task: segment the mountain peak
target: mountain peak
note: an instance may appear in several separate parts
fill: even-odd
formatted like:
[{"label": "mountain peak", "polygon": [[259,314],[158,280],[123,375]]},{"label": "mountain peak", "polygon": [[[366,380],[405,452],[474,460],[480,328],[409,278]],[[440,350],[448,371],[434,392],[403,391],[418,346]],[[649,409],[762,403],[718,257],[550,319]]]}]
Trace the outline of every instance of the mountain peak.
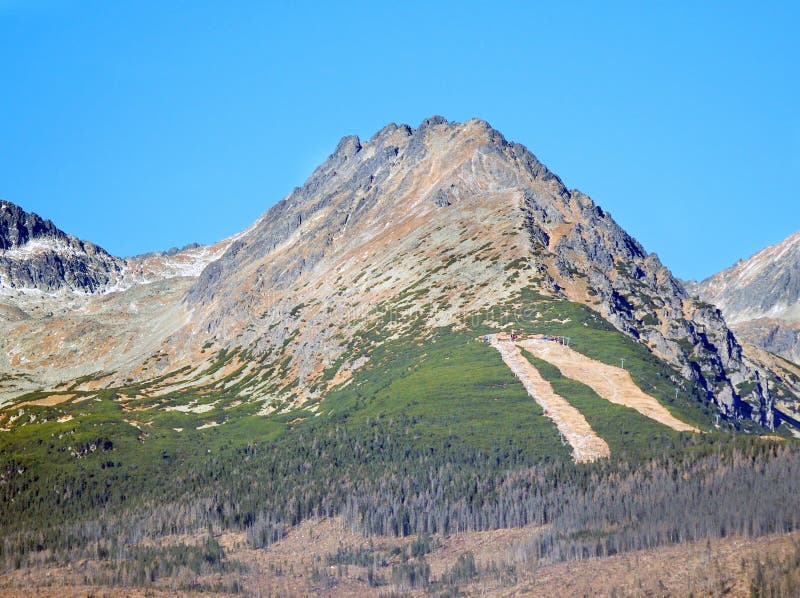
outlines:
[{"label": "mountain peak", "polygon": [[67,237],[49,220],[44,220],[35,213],[27,212],[17,205],[7,200],[0,199],[0,250],[8,250],[23,246],[31,240],[48,237]]},{"label": "mountain peak", "polygon": [[[184,367],[209,347],[240,348],[257,359],[280,356],[285,369],[264,378],[264,385],[289,384],[281,399],[302,402],[320,390],[319,372],[341,362],[342,375],[363,365],[341,339],[352,339],[386,307],[406,314],[390,323],[396,333],[419,317],[423,328],[464,326],[464,315],[481,314],[500,305],[523,305],[530,294],[590,308],[602,321],[643,345],[697,387],[728,417],[750,417],[773,426],[769,391],[742,357],[742,350],[715,309],[692,302],[670,272],[585,195],[569,189],[524,146],[507,140],[481,118],[456,123],[434,115],[415,128],[389,123],[364,143],[355,135],[343,137],[327,160],[300,186],[268,210],[251,228],[215,246],[121,260],[4,201],[0,210],[6,249],[0,251],[0,285],[51,291],[65,289],[87,292],[130,287],[175,276],[198,276],[176,310],[186,309],[185,317],[170,324],[169,352],[176,360],[164,360],[164,367]],[[754,381],[747,400],[735,389],[747,380]],[[536,326],[538,307],[525,325]]]},{"label": "mountain peak", "polygon": [[742,339],[753,345],[766,349],[794,362],[800,362],[800,232],[796,232],[780,242],[762,249],[749,257],[691,287],[702,299],[719,307],[732,327]]},{"label": "mountain peak", "polygon": [[447,125],[449,126],[456,123],[452,123],[442,116],[438,115],[434,115],[430,117],[423,120],[417,130],[423,130],[441,125]]},{"label": "mountain peak", "polygon": [[333,155],[339,157],[346,159],[356,155],[362,148],[359,137],[355,135],[350,135],[342,138],[334,151]]},{"label": "mountain peak", "polygon": [[[252,231],[229,248],[230,256],[225,257],[201,278],[189,298],[190,302],[207,293],[211,280],[240,254],[246,255],[245,260],[255,263],[286,242],[313,218],[321,218],[331,226],[317,241],[320,245],[303,257],[303,268],[310,268],[326,251],[334,238],[344,242],[370,220],[405,218],[450,205],[468,197],[484,193],[519,193],[533,185],[542,185],[535,197],[549,205],[548,197],[558,198],[555,203],[561,205],[571,197],[561,181],[521,144],[510,143],[484,120],[474,118],[462,123],[448,120],[439,115],[424,119],[417,128],[389,123],[364,143],[355,135],[343,137],[327,160],[318,167],[305,182],[267,212]],[[542,210],[554,214],[563,208],[550,205]]]},{"label": "mountain peak", "polygon": [[43,219],[35,213],[27,212],[17,205],[7,200],[0,200],[0,286],[8,288],[36,289],[42,291],[51,292],[65,289],[82,292],[93,292],[114,281],[124,265],[123,260],[113,257],[101,248],[89,242],[83,241],[62,231],[52,221]]},{"label": "mountain peak", "polygon": [[[403,295],[404,289],[419,288],[414,308],[425,313],[432,304],[449,306],[427,317],[429,326],[458,325],[457,314],[478,312],[531,287],[539,294],[588,305],[615,327],[638,341],[703,387],[722,412],[730,416],[751,416],[772,426],[768,393],[759,386],[750,399],[758,409],[745,405],[734,386],[755,375],[742,361],[741,350],[716,311],[692,304],[681,285],[662,264],[584,194],[569,190],[522,144],[509,142],[485,121],[476,118],[460,124],[434,115],[415,128],[391,123],[363,143],[355,135],[343,138],[332,155],[298,188],[272,208],[216,262],[206,268],[186,298],[197,319],[186,339],[198,338],[197,331],[264,355],[294,343],[291,361],[298,389],[313,383],[311,373],[343,356],[334,329],[342,339],[353,335],[353,321],[333,314],[347,314],[353,303],[366,314]],[[303,320],[303,334],[294,341],[284,336],[296,326],[292,312]],[[271,322],[269,317],[242,328],[256,314],[284,314]],[[702,359],[686,350],[703,344]],[[535,264],[507,278],[521,264]]]}]

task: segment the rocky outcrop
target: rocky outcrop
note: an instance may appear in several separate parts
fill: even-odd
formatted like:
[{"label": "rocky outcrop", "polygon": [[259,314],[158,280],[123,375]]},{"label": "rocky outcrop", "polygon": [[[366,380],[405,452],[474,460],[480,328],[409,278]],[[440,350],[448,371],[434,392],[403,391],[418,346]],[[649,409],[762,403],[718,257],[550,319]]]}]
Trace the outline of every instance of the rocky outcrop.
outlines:
[{"label": "rocky outcrop", "polygon": [[735,388],[745,380],[760,380],[763,375],[756,366],[743,361],[741,347],[725,323],[719,311],[692,300],[681,284],[660,261],[655,254],[647,254],[639,243],[618,226],[610,216],[577,191],[570,191],[570,200],[578,207],[574,219],[559,226],[559,237],[551,240],[550,248],[556,257],[557,279],[573,281],[582,276],[589,292],[597,298],[596,308],[621,331],[643,342],[655,353],[680,369],[684,377],[699,384],[725,415],[753,417],[765,425],[772,425],[771,400],[766,386],[757,382],[746,403]]},{"label": "rocky outcrop", "polygon": [[774,353],[796,364],[800,364],[800,321],[791,323],[776,319],[768,318],[760,318],[749,321],[744,321],[731,325],[738,337],[749,343]]},{"label": "rocky outcrop", "polygon": [[0,200],[0,287],[25,291],[36,290],[51,293],[65,290],[85,293],[112,292],[178,277],[197,277],[208,264],[218,259],[237,237],[233,237],[208,246],[193,243],[183,247],[126,258],[115,257],[96,245],[79,239],[60,230],[52,223],[9,202]]},{"label": "rocky outcrop", "polygon": [[124,266],[124,261],[111,255],[96,245],[76,238],[61,231],[50,220],[44,220],[35,214],[26,212],[16,205],[6,201],[0,201],[0,285],[11,288],[35,289],[47,292],[66,290],[85,292],[94,292],[117,280]]},{"label": "rocky outcrop", "polygon": [[777,244],[771,246],[699,283],[691,282],[687,285],[691,292],[704,301],[719,307],[733,330],[744,341],[777,354],[796,363],[800,363],[800,231]]}]

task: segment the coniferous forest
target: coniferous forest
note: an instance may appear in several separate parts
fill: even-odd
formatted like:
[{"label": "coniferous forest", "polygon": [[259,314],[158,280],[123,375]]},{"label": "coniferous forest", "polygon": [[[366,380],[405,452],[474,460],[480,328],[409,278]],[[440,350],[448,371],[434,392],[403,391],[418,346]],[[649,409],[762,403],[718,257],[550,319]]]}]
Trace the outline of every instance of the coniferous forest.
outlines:
[{"label": "coniferous forest", "polygon": [[[227,581],[217,590],[240,591],[247,569],[228,557],[213,537],[224,530],[242,531],[250,548],[265,549],[282,538],[305,519],[340,516],[348,528],[366,537],[385,536],[421,538],[467,531],[538,525],[539,531],[517,546],[515,567],[533,567],[548,563],[605,556],[709,538],[750,537],[795,531],[800,523],[800,448],[792,443],[739,434],[679,435],[667,446],[640,456],[581,465],[559,458],[542,459],[516,440],[477,450],[453,439],[421,444],[410,420],[375,420],[364,426],[324,426],[312,421],[293,430],[291,443],[284,438],[224,448],[215,454],[163,453],[155,462],[136,464],[116,462],[112,445],[97,449],[82,460],[84,469],[79,478],[52,472],[45,478],[19,464],[6,463],[0,488],[3,503],[1,556],[4,569],[45,568],[88,559],[99,565],[85,572],[85,583],[147,586],[175,577],[184,589],[199,589],[190,581],[203,572],[221,573]],[[416,587],[435,582],[444,587],[475,566],[460,560],[460,570],[434,581],[425,573],[423,553],[396,567],[394,585]],[[158,539],[186,534],[203,536],[202,543],[160,546]],[[358,563],[356,556],[339,556],[339,561]]]}]

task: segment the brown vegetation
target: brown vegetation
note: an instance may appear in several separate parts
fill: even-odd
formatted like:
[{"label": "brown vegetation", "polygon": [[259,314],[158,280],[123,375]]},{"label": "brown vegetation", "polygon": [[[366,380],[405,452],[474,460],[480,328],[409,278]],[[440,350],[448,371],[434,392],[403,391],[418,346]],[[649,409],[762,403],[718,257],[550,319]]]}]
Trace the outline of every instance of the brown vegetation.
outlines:
[{"label": "brown vegetation", "polygon": [[[461,596],[685,596],[692,595],[741,597],[759,595],[758,590],[770,589],[777,595],[790,596],[800,576],[797,559],[800,542],[800,532],[756,538],[730,537],[562,563],[540,565],[519,561],[519,546],[537,531],[532,527],[428,536],[430,551],[425,556],[432,580],[446,578],[468,554],[475,564],[474,577],[456,584]],[[385,596],[402,590],[391,582],[393,568],[400,564],[415,540],[391,537],[366,537],[350,532],[340,519],[310,519],[293,529],[284,539],[265,549],[249,549],[243,534],[225,533],[216,538],[228,557],[248,567],[246,575],[237,575],[240,592],[254,596],[310,596],[322,594],[330,596]],[[149,596],[232,595],[228,592],[188,592],[166,582],[147,589],[96,586],[84,583],[83,574],[101,565],[86,560],[74,566],[28,569],[0,576],[0,597],[37,595],[58,598],[70,596]],[[350,564],[331,564],[338,555],[354,555],[361,551],[379,554],[378,565],[372,568]],[[202,544],[203,535],[164,537],[160,545]],[[399,595],[424,596],[430,593],[420,588],[406,590]],[[198,581],[189,574],[184,582]],[[205,577],[206,583],[214,581],[214,575]],[[226,581],[220,575],[216,582]]]}]

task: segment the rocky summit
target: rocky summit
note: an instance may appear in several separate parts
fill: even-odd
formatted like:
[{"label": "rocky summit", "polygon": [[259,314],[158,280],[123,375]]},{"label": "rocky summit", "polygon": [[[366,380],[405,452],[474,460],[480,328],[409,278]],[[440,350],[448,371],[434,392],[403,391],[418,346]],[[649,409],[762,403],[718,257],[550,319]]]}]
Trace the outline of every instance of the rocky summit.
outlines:
[{"label": "rocky summit", "polygon": [[[4,251],[0,253],[2,287],[102,291],[100,297],[81,299],[81,325],[75,327],[75,312],[60,320],[57,310],[10,326],[5,335],[8,357],[3,365],[8,378],[29,381],[28,388],[91,373],[110,386],[172,374],[189,386],[216,351],[239,352],[242,398],[261,404],[265,412],[324,398],[326,391],[369,365],[367,349],[353,351],[352,340],[391,311],[394,334],[401,334],[421,317],[424,327],[462,326],[464,317],[516,302],[526,292],[584,305],[671,367],[725,417],[752,419],[769,428],[774,425],[766,372],[745,355],[716,308],[692,299],[655,254],[650,254],[585,194],[568,188],[524,146],[509,141],[482,120],[454,123],[434,116],[417,127],[389,124],[367,141],[346,136],[305,183],[267,211],[250,229],[212,249],[194,247],[189,250],[204,256],[176,274],[163,266],[175,257],[162,254],[159,267],[149,267],[149,276],[129,274],[143,271],[147,259],[122,260],[59,231],[55,226],[6,202],[2,206]],[[92,338],[91,350],[71,349],[82,358],[62,360],[58,350],[79,334]],[[153,309],[166,315],[145,332],[137,319]],[[35,311],[28,298],[3,301],[17,313]],[[47,346],[42,345],[41,328],[47,327]]]},{"label": "rocky summit", "polygon": [[[739,345],[716,310],[691,299],[670,272],[585,195],[569,189],[525,147],[509,141],[480,119],[456,124],[435,116],[415,128],[390,124],[364,143],[355,136],[342,139],[334,152],[304,184],[271,209],[217,261],[205,270],[186,299],[195,312],[190,335],[196,342],[251,347],[257,354],[274,355],[282,345],[292,365],[286,370],[304,390],[313,385],[315,374],[341,358],[343,369],[354,366],[338,337],[353,333],[353,323],[346,320],[356,307],[367,319],[377,306],[399,300],[406,289],[417,288],[417,306],[447,305],[428,314],[427,326],[457,324],[459,314],[481,311],[526,288],[590,306],[619,329],[680,370],[682,377],[698,384],[725,415],[753,417],[771,426],[770,398],[757,367],[742,357]],[[735,387],[748,379],[755,387],[746,404]]]},{"label": "rocky summit", "polygon": [[44,220],[35,214],[26,212],[19,207],[7,201],[0,200],[0,285],[9,288],[23,288],[49,292],[67,289],[77,291],[92,292],[112,282],[122,270],[124,262],[110,255],[100,247],[67,234],[60,230],[50,220]]}]

